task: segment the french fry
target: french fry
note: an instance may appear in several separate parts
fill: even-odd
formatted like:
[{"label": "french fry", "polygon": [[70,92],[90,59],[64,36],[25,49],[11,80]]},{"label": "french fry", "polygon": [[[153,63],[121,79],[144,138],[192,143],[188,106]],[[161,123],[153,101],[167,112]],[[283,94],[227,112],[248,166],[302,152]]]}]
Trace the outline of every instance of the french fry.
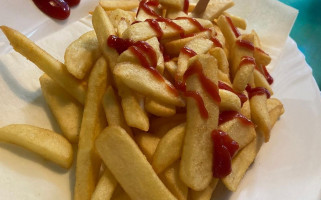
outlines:
[{"label": "french fry", "polygon": [[5,26],[0,26],[1,29],[8,39],[15,50],[22,55],[35,64],[40,69],[43,71],[54,80],[69,93],[78,101],[82,104],[84,104],[86,92],[85,86],[81,84],[81,82],[71,75],[66,69],[65,65],[54,58],[22,34],[15,30]]},{"label": "french fry", "polygon": [[83,111],[83,106],[53,80],[49,76],[45,74],[40,77],[40,83],[42,91],[46,101],[49,106],[63,133],[68,140],[73,143],[77,143],[80,130],[81,123]]},{"label": "french fry", "polygon": [[120,9],[116,9],[109,12],[108,13],[108,17],[113,25],[117,31],[117,34],[120,35],[135,21],[135,17],[128,11],[125,11]]},{"label": "french fry", "polygon": [[172,60],[171,60],[167,62],[165,62],[165,69],[170,75],[173,80],[175,78],[176,70],[177,72],[177,67],[178,67],[176,62]]},{"label": "french fry", "polygon": [[[213,145],[211,139],[210,141],[212,131],[217,128],[219,111],[218,105],[213,100],[203,89],[197,76],[193,75],[186,80],[187,91],[197,91],[203,99],[206,108],[209,114],[207,119],[204,119],[201,115],[199,109],[195,100],[191,98],[187,98],[187,115],[186,130],[184,142],[180,167],[180,176],[182,180],[186,185],[194,190],[199,191],[204,190],[210,183],[212,179],[213,153]],[[216,59],[209,55],[198,55],[191,59],[191,63],[197,59],[202,65],[204,73],[213,83],[217,84],[217,66]]]},{"label": "french fry", "polygon": [[253,71],[254,79],[254,83],[256,87],[263,87],[267,89],[271,95],[273,95],[273,91],[270,85],[267,81],[264,75],[256,69]]},{"label": "french fry", "polygon": [[118,55],[117,51],[107,45],[107,40],[110,35],[116,35],[116,33],[111,21],[106,13],[101,6],[97,6],[93,13],[92,17],[92,21],[93,27],[96,33],[98,41],[100,45],[100,49],[101,49],[103,55],[108,62],[111,71],[113,71]]},{"label": "french fry", "polygon": [[[213,42],[208,39],[202,38],[196,38],[185,45],[192,50],[197,54],[202,54],[206,53],[212,46],[213,44]],[[183,81],[183,76],[188,67],[188,61],[190,58],[191,57],[183,52],[182,51],[179,55],[178,60],[178,67],[176,73],[176,80],[180,82]]]},{"label": "french fry", "polygon": [[217,24],[222,32],[224,36],[229,47],[232,47],[234,44],[237,38],[234,33],[231,26],[230,25],[226,16],[222,15],[218,17]]},{"label": "french fry", "polygon": [[174,164],[167,169],[161,174],[159,175],[161,179],[165,185],[170,191],[178,200],[187,200],[188,196],[188,188],[181,180],[179,176],[179,161],[176,161]]},{"label": "french fry", "polygon": [[143,154],[139,149],[137,145],[127,133],[122,128],[113,126],[115,127],[107,127],[98,137],[96,141],[96,148],[99,154],[116,179],[132,200],[150,199],[151,200],[172,200],[176,199],[163,184],[157,176]]},{"label": "french fry", "polygon": [[102,109],[102,98],[107,86],[107,64],[104,58],[102,57],[98,59],[90,74],[88,85],[88,90],[84,110],[82,122],[80,131],[78,147],[76,170],[76,179],[74,193],[74,200],[90,199],[92,194],[94,191],[98,178],[101,161],[95,149],[94,144],[95,139],[100,130],[99,130],[98,126],[99,122],[100,114],[99,114]]},{"label": "french fry", "polygon": [[186,117],[185,113],[183,114],[176,114],[172,116],[168,117],[163,117],[157,118],[151,121],[150,130],[151,133],[156,136],[161,138],[162,137],[171,129],[186,121]]},{"label": "french fry", "polygon": [[229,16],[231,19],[234,25],[239,28],[243,30],[246,30],[247,25],[245,20],[244,19],[234,15],[230,15],[232,14],[226,12],[222,13],[226,16]]},{"label": "french fry", "polygon": [[228,189],[232,191],[236,191],[237,188],[246,171],[254,160],[256,156],[257,152],[257,141],[255,138],[253,141],[244,148],[233,158],[232,163],[232,172],[228,175],[225,177],[221,179],[224,184]]},{"label": "french fry", "polygon": [[173,19],[175,19],[179,17],[187,17],[187,14],[182,10],[173,9],[169,8],[170,9],[166,9],[166,18]]},{"label": "french fry", "polygon": [[243,123],[238,119],[236,118],[224,123],[219,126],[219,129],[227,133],[233,140],[237,142],[239,146],[239,150],[241,150],[243,148],[256,138],[256,134],[254,125],[248,125]]},{"label": "french fry", "polygon": [[265,142],[268,142],[270,137],[271,123],[269,113],[267,107],[267,98],[265,94],[261,95],[257,95],[253,96],[250,100],[251,118],[254,123],[257,124],[258,128],[263,132],[265,140]]},{"label": "french fry", "polygon": [[118,185],[116,188],[116,189],[111,199],[112,200],[131,200],[131,199],[122,188]]},{"label": "french fry", "polygon": [[117,125],[123,128],[129,135],[133,136],[132,131],[128,125],[126,123],[121,106],[113,89],[112,86],[109,86],[106,91],[103,97],[103,106],[108,124],[109,126],[116,125]]},{"label": "french fry", "polygon": [[174,115],[176,112],[176,108],[174,105],[170,105],[159,102],[149,98],[146,98],[145,100],[145,104],[144,104],[146,111],[154,115],[162,117],[168,117]]},{"label": "french fry", "polygon": [[251,79],[251,74],[252,76],[255,66],[252,64],[245,64],[241,66],[240,66],[235,75],[233,81],[233,89],[237,91],[238,92],[240,92],[244,91],[244,90]]},{"label": "french fry", "polygon": [[271,127],[273,127],[275,123],[284,112],[284,108],[283,105],[280,100],[279,100],[275,98],[271,98],[267,100],[267,107],[269,114],[271,123]]},{"label": "french fry", "polygon": [[184,0],[159,0],[159,3],[166,8],[169,8],[177,10],[183,10],[184,6]]},{"label": "french fry", "polygon": [[107,200],[111,199],[112,196],[117,185],[117,182],[114,177],[111,173],[107,167],[106,169],[105,167],[104,172],[100,178],[95,190],[93,194],[92,195],[91,200]]},{"label": "french fry", "polygon": [[182,48],[188,44],[186,43],[188,43],[197,38],[208,38],[210,37],[210,33],[208,31],[204,31],[204,32],[197,33],[195,36],[184,38],[182,38],[170,41],[165,43],[164,46],[165,49],[168,54],[174,56],[178,56]]},{"label": "french fry", "polygon": [[214,19],[219,17],[223,12],[234,5],[234,2],[231,0],[211,0],[207,6],[205,11],[202,16],[202,18],[210,20],[214,20]]},{"label": "french fry", "polygon": [[[251,120],[251,114],[250,103],[249,99],[248,99],[243,103],[242,109],[241,107],[240,113],[246,117],[247,119]],[[247,97],[248,98],[248,93],[246,91],[243,92]]]},{"label": "french fry", "polygon": [[139,65],[131,63],[127,63],[123,62],[125,63],[120,63],[116,66],[114,71],[114,75],[122,81],[128,87],[146,96],[151,98],[156,99],[161,102],[171,105],[180,106],[184,106],[183,100],[169,89],[173,85],[168,81],[162,82],[155,78],[153,74],[148,70]]},{"label": "french fry", "polygon": [[152,159],[156,149],[161,137],[157,135],[140,131],[135,133],[135,140],[137,144],[142,152],[146,157],[146,158],[151,164],[152,160]]},{"label": "french fry", "polygon": [[45,129],[29,125],[23,124],[13,124],[0,128],[0,141],[9,143],[17,145],[22,147],[37,154],[50,161],[57,164],[62,167],[67,169],[71,167],[73,158],[73,150],[71,144],[62,136],[52,131]]},{"label": "french fry", "polygon": [[99,5],[105,10],[113,10],[118,9],[127,10],[129,11],[134,9],[138,7],[139,3],[139,1],[137,0],[130,0],[118,1],[100,0]]},{"label": "french fry", "polygon": [[210,200],[214,190],[215,190],[216,187],[219,180],[220,179],[213,178],[209,185],[208,184],[207,188],[201,191],[198,191],[190,190],[189,194],[190,196],[190,200]]},{"label": "french fry", "polygon": [[[142,23],[137,23],[132,25],[122,34],[122,38],[134,40],[132,41],[144,41],[149,39],[153,37],[157,37],[157,33],[149,26],[148,22],[140,22]],[[177,25],[181,26],[184,30],[185,34],[190,34],[198,31],[197,27],[185,19],[181,19],[177,20],[173,20]],[[158,23],[163,31],[163,35],[162,39],[170,38],[172,37],[179,36],[179,35],[178,31],[171,27],[166,25],[165,22],[160,22]],[[213,26],[211,22],[207,20],[200,19],[196,19],[203,27],[208,28]],[[140,34],[143,33],[145,34]]]},{"label": "french fry", "polygon": [[214,56],[216,59],[218,63],[218,67],[220,70],[222,72],[228,75],[229,78],[229,65],[228,60],[225,53],[223,49],[218,47],[216,47],[209,50],[210,55]]},{"label": "french fry", "polygon": [[165,169],[171,165],[177,160],[180,158],[182,149],[185,132],[185,123],[184,123],[175,127],[166,133],[161,139],[158,144],[152,159],[152,165],[156,173],[158,174],[165,170]]},{"label": "french fry", "polygon": [[221,100],[221,102],[219,106],[220,110],[221,111],[232,110],[239,111],[241,108],[241,102],[239,97],[235,94],[234,93],[227,90],[219,89],[219,93]]},{"label": "french fry", "polygon": [[64,55],[65,63],[67,70],[74,76],[79,79],[83,79],[90,70],[94,64],[96,60],[100,57],[101,54],[98,41],[96,35],[94,31],[89,31],[70,44],[67,48]]}]

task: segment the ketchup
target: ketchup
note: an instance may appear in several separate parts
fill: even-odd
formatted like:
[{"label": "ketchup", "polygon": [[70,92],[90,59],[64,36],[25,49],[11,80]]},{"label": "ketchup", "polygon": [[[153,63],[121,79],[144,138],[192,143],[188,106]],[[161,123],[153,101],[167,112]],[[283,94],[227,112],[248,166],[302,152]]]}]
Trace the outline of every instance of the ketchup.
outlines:
[{"label": "ketchup", "polygon": [[63,20],[69,17],[70,13],[70,8],[68,4],[63,0],[33,0],[33,1],[38,8],[44,13],[51,17],[56,19]]},{"label": "ketchup", "polygon": [[126,50],[131,46],[135,43],[134,42],[130,40],[126,39],[123,39],[118,37],[114,35],[110,35],[107,40],[107,45],[110,47],[115,49],[118,53],[119,54],[120,54]]},{"label": "ketchup", "polygon": [[261,49],[257,47],[256,48],[252,42],[240,39],[236,41],[236,44],[241,47],[246,48],[251,51],[258,51],[267,55],[269,55]]},{"label": "ketchup", "polygon": [[226,176],[231,173],[232,169],[232,158],[235,154],[238,151],[239,147],[238,143],[230,138],[227,133],[224,132],[220,130],[213,130],[212,134],[213,146],[213,176],[216,178],[222,178]]},{"label": "ketchup", "polygon": [[141,9],[145,11],[147,14],[157,18],[162,17],[152,9],[151,10],[150,6],[158,6],[159,4],[159,2],[154,0],[142,0],[140,3],[138,8],[136,18],[138,14]]},{"label": "ketchup", "polygon": [[183,9],[184,13],[188,14],[189,4],[189,0],[184,0],[184,4]]},{"label": "ketchup", "polygon": [[181,50],[181,52],[189,56],[189,57],[193,57],[193,56],[197,55],[197,53],[188,47],[184,46]]},{"label": "ketchup", "polygon": [[268,83],[271,85],[273,82],[274,81],[273,78],[269,73],[266,68],[266,66],[262,66],[263,70],[263,74],[265,77]]},{"label": "ketchup", "polygon": [[248,91],[249,98],[250,100],[253,96],[260,95],[266,95],[267,98],[271,98],[269,97],[271,96],[269,92],[266,88],[262,87],[251,88],[251,87],[249,84],[246,88],[247,93]]},{"label": "ketchup", "polygon": [[238,29],[236,28],[231,19],[229,16],[225,16],[227,21],[231,28],[236,38],[237,38],[241,35]]},{"label": "ketchup", "polygon": [[149,23],[149,25],[157,34],[157,38],[160,39],[162,38],[163,34],[163,32],[157,20],[155,19],[146,19],[145,21]]},{"label": "ketchup", "polygon": [[211,37],[210,39],[216,47],[218,47],[223,48],[223,47],[220,41],[215,37]]},{"label": "ketchup", "polygon": [[240,67],[244,65],[250,64],[254,64],[252,65],[256,66],[256,63],[254,58],[249,56],[243,56],[241,59],[239,66]]},{"label": "ketchup", "polygon": [[224,111],[220,113],[219,118],[219,123],[218,125],[224,124],[224,123],[233,119],[236,118],[238,119],[245,125],[251,126],[254,125],[252,121],[248,119],[243,115],[240,113],[236,111]]},{"label": "ketchup", "polygon": [[78,5],[80,2],[80,0],[65,0],[63,1],[67,2],[67,4],[71,7]]},{"label": "ketchup", "polygon": [[241,102],[241,107],[247,100],[247,98],[245,94],[237,92],[234,90],[229,86],[223,82],[219,81],[218,80],[218,85],[219,89],[222,89],[227,90],[234,93],[235,94],[239,97]]},{"label": "ketchup", "polygon": [[184,94],[186,97],[190,97],[194,99],[196,102],[198,106],[200,113],[202,117],[202,118],[207,119],[209,116],[208,112],[206,108],[203,100],[199,93],[195,91],[185,91]]},{"label": "ketchup", "polygon": [[199,29],[199,31],[205,31],[209,30],[209,29],[202,26],[196,19],[188,17],[179,17],[177,18],[176,19],[176,20],[185,19],[187,20]]}]

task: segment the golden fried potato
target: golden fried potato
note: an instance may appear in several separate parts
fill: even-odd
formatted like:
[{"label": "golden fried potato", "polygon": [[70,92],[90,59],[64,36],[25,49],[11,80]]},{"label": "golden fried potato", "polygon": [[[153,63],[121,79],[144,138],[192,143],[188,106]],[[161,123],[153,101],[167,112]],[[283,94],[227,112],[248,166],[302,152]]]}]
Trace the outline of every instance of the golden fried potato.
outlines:
[{"label": "golden fried potato", "polygon": [[116,180],[109,170],[108,168],[105,168],[103,173],[99,180],[95,189],[95,190],[92,195],[91,200],[110,200],[115,190],[117,185],[117,181]]},{"label": "golden fried potato", "polygon": [[284,108],[283,105],[280,100],[279,100],[275,98],[271,98],[267,100],[267,107],[269,114],[271,123],[271,127],[273,127],[276,122],[279,118],[284,112]]},{"label": "golden fried potato", "polygon": [[96,35],[94,31],[89,31],[70,44],[67,48],[65,52],[64,58],[66,67],[69,72],[74,76],[79,79],[83,79],[88,73],[94,64],[97,59],[99,58],[101,54],[99,44]]},{"label": "golden fried potato", "polygon": [[226,10],[234,5],[234,2],[231,0],[211,0],[208,4],[205,11],[202,16],[202,18],[210,20],[213,20],[217,18]]},{"label": "golden fried potato", "polygon": [[105,10],[114,10],[116,9],[129,10],[127,11],[132,10],[138,7],[139,3],[139,1],[137,0],[128,0],[116,1],[104,0],[100,0],[99,5]]},{"label": "golden fried potato", "polygon": [[29,125],[23,124],[13,124],[0,128],[0,141],[18,145],[39,155],[46,159],[55,163],[62,167],[67,169],[71,167],[73,158],[73,150],[71,144],[61,135],[49,130]]},{"label": "golden fried potato", "polygon": [[146,110],[148,112],[156,116],[164,117],[168,117],[174,115],[176,112],[176,108],[174,105],[170,105],[159,102],[149,98],[145,98],[145,102],[144,107]]},{"label": "golden fried potato", "polygon": [[240,111],[241,107],[241,102],[239,97],[235,94],[234,93],[227,90],[219,89],[219,93],[221,100],[221,102],[219,106],[220,111],[232,110],[236,111]]},{"label": "golden fried potato", "polygon": [[132,200],[150,199],[151,200],[175,200],[176,198],[171,194],[158,177],[132,138],[121,128],[116,126],[108,127],[98,136],[96,142],[96,147],[99,154],[116,179]]},{"label": "golden fried potato", "polygon": [[198,191],[190,190],[189,194],[190,196],[190,200],[210,200],[219,180],[220,179],[213,178],[209,185],[208,184],[207,188],[201,191]]},{"label": "golden fried potato", "polygon": [[73,143],[77,143],[79,135],[82,118],[83,110],[83,106],[61,87],[52,79],[48,75],[44,74],[39,79],[42,91],[46,101],[50,108],[62,131],[64,135],[69,141]]}]

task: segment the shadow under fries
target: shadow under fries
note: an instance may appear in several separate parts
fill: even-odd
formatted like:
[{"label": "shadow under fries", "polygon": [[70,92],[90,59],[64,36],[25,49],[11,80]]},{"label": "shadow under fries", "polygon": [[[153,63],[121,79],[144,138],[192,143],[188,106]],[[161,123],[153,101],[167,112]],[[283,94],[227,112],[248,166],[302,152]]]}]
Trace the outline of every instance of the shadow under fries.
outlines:
[{"label": "shadow under fries", "polygon": [[[22,100],[39,107],[43,109],[47,115],[48,118],[52,127],[53,132],[61,133],[61,131],[45,100],[43,96],[40,88],[35,91],[31,91],[24,87],[7,68],[4,63],[3,64],[0,60],[0,75],[10,89],[16,96]],[[41,124],[38,125],[41,126]]]}]

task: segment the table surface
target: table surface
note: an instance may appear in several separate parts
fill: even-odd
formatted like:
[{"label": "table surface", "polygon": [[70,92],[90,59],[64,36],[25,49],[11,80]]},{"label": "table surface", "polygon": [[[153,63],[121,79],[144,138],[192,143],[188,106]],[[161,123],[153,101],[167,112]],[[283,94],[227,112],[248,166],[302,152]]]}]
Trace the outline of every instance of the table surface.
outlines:
[{"label": "table surface", "polygon": [[320,89],[321,87],[321,58],[320,54],[321,44],[320,38],[321,34],[321,11],[320,13],[321,5],[321,0],[279,0],[282,2],[299,10],[299,14],[297,18],[293,28],[290,35],[296,42],[300,50],[306,57],[306,61],[311,67],[313,71],[313,75],[315,78]]}]

